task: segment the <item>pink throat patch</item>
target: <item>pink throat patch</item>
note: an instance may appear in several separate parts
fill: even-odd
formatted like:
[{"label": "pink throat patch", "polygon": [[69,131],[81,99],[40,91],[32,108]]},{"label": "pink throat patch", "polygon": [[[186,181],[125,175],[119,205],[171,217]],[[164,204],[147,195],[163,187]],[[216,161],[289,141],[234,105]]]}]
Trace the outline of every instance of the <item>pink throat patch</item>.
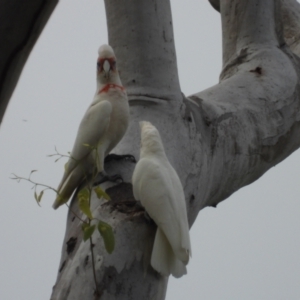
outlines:
[{"label": "pink throat patch", "polygon": [[102,93],[106,93],[112,88],[116,88],[122,90],[120,91],[125,91],[125,88],[122,86],[115,84],[114,84],[110,83],[112,84],[107,84],[100,90],[99,90],[98,94]]}]

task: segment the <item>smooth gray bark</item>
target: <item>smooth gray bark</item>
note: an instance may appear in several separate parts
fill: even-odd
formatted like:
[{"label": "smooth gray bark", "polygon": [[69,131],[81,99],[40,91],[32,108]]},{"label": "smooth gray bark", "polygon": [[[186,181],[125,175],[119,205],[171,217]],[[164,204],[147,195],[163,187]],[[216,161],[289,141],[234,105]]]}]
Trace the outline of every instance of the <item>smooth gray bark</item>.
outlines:
[{"label": "smooth gray bark", "polygon": [[0,124],[3,117],[7,106],[18,81],[24,66],[33,47],[49,18],[59,0],[34,0],[28,1],[8,0],[0,1],[0,34],[1,38],[0,55]]},{"label": "smooth gray bark", "polygon": [[[192,225],[201,209],[207,206],[215,206],[240,188],[256,180],[269,169],[284,159],[300,146],[300,99],[299,20],[296,16],[300,11],[299,4],[292,0],[240,0],[222,1],[220,6],[223,32],[223,68],[218,85],[186,98],[180,91],[176,62],[170,5],[169,0],[151,1],[129,0],[125,1],[105,0],[110,44],[115,48],[123,84],[127,87],[131,110],[131,121],[127,134],[115,150],[116,153],[131,153],[138,159],[140,135],[138,123],[141,119],[151,121],[160,131],[168,157],[178,173],[184,187],[188,210],[189,223]],[[148,265],[155,231],[155,226],[128,204],[128,200],[133,200],[130,182],[135,163],[128,161],[115,161],[104,166],[110,174],[120,173],[126,182],[106,189],[112,198],[112,203],[104,204],[94,197],[92,202],[93,214],[113,225],[116,238],[116,250],[110,255],[106,253],[102,240],[96,232],[93,236],[96,272],[100,296],[95,293],[89,244],[83,242],[79,221],[69,212],[58,277],[51,299],[55,300],[78,299],[124,300],[129,299],[164,299],[168,280],[160,276]],[[76,199],[72,200],[71,209],[81,216],[77,206]]]}]

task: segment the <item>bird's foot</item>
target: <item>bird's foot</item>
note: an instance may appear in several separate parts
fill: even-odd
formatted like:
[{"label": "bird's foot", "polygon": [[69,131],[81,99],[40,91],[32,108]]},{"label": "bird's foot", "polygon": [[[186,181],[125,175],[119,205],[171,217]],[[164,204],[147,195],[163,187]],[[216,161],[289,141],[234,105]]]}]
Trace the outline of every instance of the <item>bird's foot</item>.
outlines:
[{"label": "bird's foot", "polygon": [[123,160],[121,159],[129,160],[134,163],[136,163],[136,160],[134,156],[129,154],[122,155],[114,154],[110,154],[106,156],[104,162],[106,163],[113,160]]},{"label": "bird's foot", "polygon": [[93,183],[93,186],[96,186],[108,181],[115,182],[123,182],[123,178],[119,174],[111,175],[111,176],[106,174],[106,173],[101,172],[102,178],[98,180]]}]

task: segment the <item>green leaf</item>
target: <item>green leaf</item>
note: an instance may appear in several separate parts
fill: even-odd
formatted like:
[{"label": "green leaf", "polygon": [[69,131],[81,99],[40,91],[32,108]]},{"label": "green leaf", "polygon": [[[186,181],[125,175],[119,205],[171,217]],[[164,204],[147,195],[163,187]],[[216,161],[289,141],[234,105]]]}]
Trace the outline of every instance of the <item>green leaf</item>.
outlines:
[{"label": "green leaf", "polygon": [[81,226],[83,231],[86,230],[84,229],[90,226],[90,224],[89,223],[83,222]]},{"label": "green leaf", "polygon": [[43,195],[43,191],[42,190],[39,196],[38,196],[35,190],[34,195],[34,197],[38,205],[40,206],[40,202]]},{"label": "green leaf", "polygon": [[93,219],[93,217],[90,208],[90,191],[86,188],[85,188],[80,191],[79,192],[77,196],[78,198],[78,204],[80,209],[89,219]]},{"label": "green leaf", "polygon": [[87,224],[84,224],[88,226],[84,226],[83,233],[83,240],[86,241],[91,237],[95,230],[96,226],[97,225],[93,225],[91,226]]},{"label": "green leaf", "polygon": [[115,245],[114,233],[113,232],[112,227],[108,224],[102,221],[99,221],[98,226],[98,230],[104,241],[105,247],[108,253],[110,254],[113,252]]},{"label": "green leaf", "polygon": [[44,191],[41,191],[39,196],[37,198],[38,203],[40,203],[41,200],[43,195]]},{"label": "green leaf", "polygon": [[94,190],[99,200],[100,199],[102,198],[102,197],[107,200],[111,200],[110,196],[103,190],[98,186],[95,188],[94,189]]}]

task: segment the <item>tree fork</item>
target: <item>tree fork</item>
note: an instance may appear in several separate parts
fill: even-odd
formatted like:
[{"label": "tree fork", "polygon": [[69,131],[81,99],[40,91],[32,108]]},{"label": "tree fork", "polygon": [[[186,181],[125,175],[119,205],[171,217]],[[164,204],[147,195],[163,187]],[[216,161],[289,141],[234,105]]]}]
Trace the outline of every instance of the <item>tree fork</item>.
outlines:
[{"label": "tree fork", "polygon": [[[152,122],[160,131],[168,157],[179,175],[185,191],[190,227],[195,220],[199,211],[206,206],[215,206],[240,188],[256,180],[270,168],[285,158],[300,146],[299,80],[300,70],[299,58],[281,41],[281,17],[278,6],[280,1],[238,0],[222,1],[220,6],[223,29],[223,68],[219,84],[186,98],[181,93],[179,86],[169,0],[153,1],[114,1],[106,1],[109,41],[115,49],[123,82],[127,88],[131,107],[131,121],[127,134],[115,150],[116,153],[131,153],[138,159],[140,136],[138,122],[143,119]],[[107,254],[101,239],[93,236],[96,265],[96,274],[99,281],[100,299],[164,299],[168,280],[160,276],[148,265],[156,226],[147,221],[141,214],[137,215],[125,205],[126,201],[133,200],[130,182],[135,163],[127,161],[111,161],[104,166],[108,173],[120,173],[126,183],[115,186],[103,186],[122,210],[118,210],[111,204],[104,204],[92,196],[92,214],[112,225],[116,238],[116,249],[111,255]],[[70,212],[67,221],[67,227],[58,277],[51,300],[79,299],[94,299],[94,284],[90,259],[89,245],[82,242],[81,230]],[[78,214],[76,200],[75,196],[70,207]],[[291,19],[296,24],[295,19],[283,18],[284,22]],[[70,240],[74,245],[70,252]],[[267,16],[264,21],[262,9]],[[290,31],[291,40],[294,31]]]}]

